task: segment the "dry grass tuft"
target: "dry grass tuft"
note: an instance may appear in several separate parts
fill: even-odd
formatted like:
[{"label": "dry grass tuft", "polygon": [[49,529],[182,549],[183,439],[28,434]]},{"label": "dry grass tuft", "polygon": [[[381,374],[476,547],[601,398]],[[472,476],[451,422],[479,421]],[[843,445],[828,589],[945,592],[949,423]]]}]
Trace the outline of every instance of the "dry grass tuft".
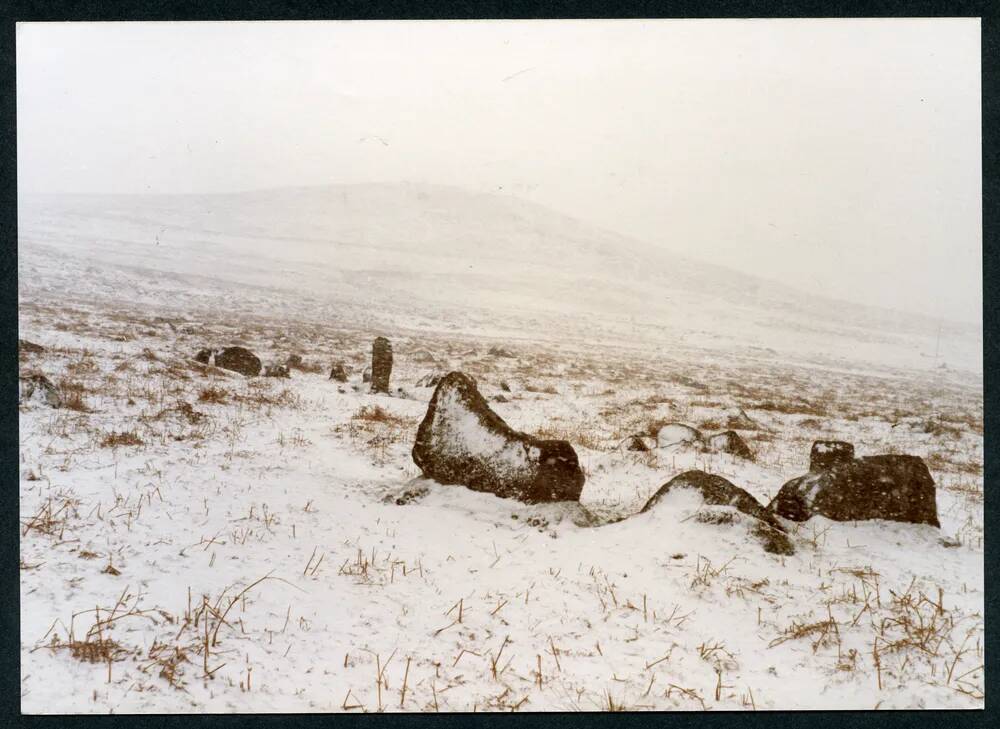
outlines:
[{"label": "dry grass tuft", "polygon": [[113,448],[125,446],[137,446],[144,445],[144,441],[133,431],[123,431],[119,432],[113,431],[105,435],[99,445],[106,448],[109,447]]}]

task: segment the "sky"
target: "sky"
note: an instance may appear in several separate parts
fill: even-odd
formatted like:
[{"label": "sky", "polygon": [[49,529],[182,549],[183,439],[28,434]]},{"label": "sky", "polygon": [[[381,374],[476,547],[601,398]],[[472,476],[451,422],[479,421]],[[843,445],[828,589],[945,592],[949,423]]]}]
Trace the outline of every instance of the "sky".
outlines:
[{"label": "sky", "polygon": [[982,282],[980,27],[979,19],[812,20],[93,23],[27,23],[17,27],[18,180],[22,193],[213,193],[290,186],[406,180],[515,195],[664,248],[827,296],[957,320],[981,322]]}]

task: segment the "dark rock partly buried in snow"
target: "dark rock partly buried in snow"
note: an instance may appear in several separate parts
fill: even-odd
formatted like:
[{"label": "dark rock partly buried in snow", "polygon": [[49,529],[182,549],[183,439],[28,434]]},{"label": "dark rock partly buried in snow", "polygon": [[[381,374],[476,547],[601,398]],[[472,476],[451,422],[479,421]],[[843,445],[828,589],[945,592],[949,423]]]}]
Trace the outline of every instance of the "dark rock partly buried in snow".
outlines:
[{"label": "dark rock partly buried in snow", "polygon": [[659,429],[656,436],[657,446],[661,448],[682,443],[699,443],[703,440],[700,431],[690,426],[680,423],[668,423]]},{"label": "dark rock partly buried in snow", "polygon": [[785,483],[767,508],[771,512],[793,521],[805,521],[816,514],[837,521],[847,521],[877,519],[940,526],[937,513],[935,484],[923,460],[919,457],[906,455],[878,455],[834,462],[830,467],[812,470],[807,474]]},{"label": "dark rock partly buried in snow", "polygon": [[[668,493],[683,489],[690,489],[699,493],[705,506],[720,506],[731,507],[755,520],[750,532],[761,541],[766,551],[778,554],[794,554],[794,548],[786,535],[782,526],[775,517],[750,494],[722,477],[697,470],[693,470],[679,474],[661,487],[649,500],[640,512],[644,513],[655,507]],[[718,516],[719,520],[713,523],[720,523],[725,517]],[[711,520],[712,514],[700,520]]]},{"label": "dark rock partly buried in snow", "polygon": [[264,377],[290,378],[290,374],[289,367],[285,365],[277,364],[270,365],[267,365],[264,370]]},{"label": "dark rock partly buried in snow", "polygon": [[303,360],[301,355],[297,354],[292,354],[286,359],[285,366],[288,368],[301,368],[303,365]]},{"label": "dark rock partly buried in snow", "polygon": [[451,372],[440,381],[418,430],[411,456],[426,477],[447,484],[456,484],[529,503],[578,500],[585,478],[574,450],[567,441],[539,439],[512,429],[490,408],[471,378],[459,372]]},{"label": "dark rock partly buried in snow", "polygon": [[656,447],[656,443],[655,439],[641,435],[632,435],[625,438],[619,447],[624,446],[627,451],[638,452],[647,452]]},{"label": "dark rock partly buried in snow", "polygon": [[366,366],[363,370],[362,375],[362,383],[370,383],[372,378],[372,370],[370,366]]},{"label": "dark rock partly buried in snow", "polygon": [[416,387],[434,387],[439,383],[443,376],[441,373],[428,373],[420,378],[416,383]]},{"label": "dark rock partly buried in snow", "polygon": [[242,374],[249,377],[254,377],[260,374],[262,367],[261,360],[246,348],[235,346],[226,348],[215,355],[214,362],[215,366]]},{"label": "dark rock partly buried in snow", "polygon": [[741,407],[737,412],[729,415],[726,422],[725,427],[737,430],[751,430],[759,428],[759,424],[747,415],[747,414]]},{"label": "dark rock partly buried in snow", "polygon": [[32,401],[41,402],[54,408],[62,407],[62,398],[58,390],[48,378],[41,374],[26,375],[19,378],[19,404],[25,404]]},{"label": "dark rock partly buried in snow", "polygon": [[697,429],[681,423],[668,423],[660,428],[656,436],[657,447],[662,448],[684,444],[694,445],[705,451],[721,452],[728,453],[747,460],[754,460],[754,455],[740,435],[732,430],[727,431],[711,436],[705,436]]},{"label": "dark rock partly buried in snow", "polygon": [[715,435],[709,436],[705,441],[708,447],[712,450],[731,454],[747,460],[754,460],[754,455],[740,435],[733,430],[729,430]]},{"label": "dark rock partly buried in snow", "polygon": [[44,347],[35,343],[26,340],[20,339],[18,341],[18,349],[19,353],[37,354],[45,351]]},{"label": "dark rock partly buried in snow", "polygon": [[344,363],[340,361],[337,361],[332,364],[330,372],[329,379],[339,382],[347,382],[348,376],[348,371]]},{"label": "dark rock partly buried in snow", "polygon": [[203,348],[196,353],[193,360],[207,365],[212,364],[214,354],[212,350],[207,348]]},{"label": "dark rock partly buried in snow", "polygon": [[389,384],[393,361],[393,356],[391,344],[385,337],[378,337],[373,341],[371,372],[371,392],[376,393],[389,393]]},{"label": "dark rock partly buried in snow", "polygon": [[820,440],[813,443],[810,455],[810,471],[821,471],[840,463],[849,463],[853,461],[855,453],[853,444],[841,441]]},{"label": "dark rock partly buried in snow", "polygon": [[487,351],[488,355],[495,357],[508,358],[512,358],[516,356],[511,352],[505,348],[498,346],[492,346]]}]

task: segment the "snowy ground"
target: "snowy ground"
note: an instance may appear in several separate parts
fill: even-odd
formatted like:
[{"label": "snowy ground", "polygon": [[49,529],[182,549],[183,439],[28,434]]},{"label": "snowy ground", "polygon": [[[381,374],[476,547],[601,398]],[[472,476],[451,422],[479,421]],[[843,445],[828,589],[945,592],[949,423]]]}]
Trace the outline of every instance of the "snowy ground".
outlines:
[{"label": "snowy ground", "polygon": [[[80,271],[58,258],[22,250],[20,336],[47,347],[42,354],[21,354],[21,371],[46,373],[77,409],[22,406],[20,417],[22,710],[29,713],[679,709],[983,707],[983,457],[981,377],[958,371],[796,361],[770,351],[647,345],[610,346],[540,330],[532,335],[472,334],[411,315],[377,323],[362,309],[316,312],[287,294],[217,288],[189,279],[154,279],[115,269]],[[633,516],[658,486],[693,466],[726,476],[765,503],[785,481],[806,471],[810,443],[817,438],[850,439],[860,455],[901,451],[924,456],[937,482],[942,529],[887,523],[836,523],[817,518],[793,529],[794,557],[767,555],[741,528],[698,523],[691,502],[672,497],[651,513]],[[422,374],[453,369],[472,373],[489,399],[509,382],[508,402],[490,403],[515,429],[571,440],[588,475],[580,505],[533,506],[421,480],[408,452],[432,389],[414,387]],[[742,407],[759,425],[740,432],[759,456],[756,463],[678,452],[628,453],[617,446],[624,437],[672,420],[719,431]],[[298,352],[315,371],[294,371],[291,380],[247,379],[189,362],[201,346],[245,343],[267,361]],[[377,333],[394,342],[396,396],[372,396],[360,384],[360,373]],[[341,386],[325,377],[332,359],[346,360],[352,381]],[[493,343],[513,350],[513,359],[487,355]]]}]

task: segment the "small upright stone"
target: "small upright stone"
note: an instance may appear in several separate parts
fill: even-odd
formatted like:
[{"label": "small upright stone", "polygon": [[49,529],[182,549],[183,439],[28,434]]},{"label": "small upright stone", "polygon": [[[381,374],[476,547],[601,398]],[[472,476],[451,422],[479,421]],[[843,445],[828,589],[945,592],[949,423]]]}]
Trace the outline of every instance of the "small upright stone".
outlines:
[{"label": "small upright stone", "polygon": [[371,372],[371,393],[389,393],[389,384],[393,361],[393,356],[391,344],[385,337],[378,337],[373,341]]},{"label": "small upright stone", "polygon": [[332,364],[330,372],[329,379],[339,382],[347,382],[348,376],[348,372],[345,364],[341,361],[337,361]]}]

